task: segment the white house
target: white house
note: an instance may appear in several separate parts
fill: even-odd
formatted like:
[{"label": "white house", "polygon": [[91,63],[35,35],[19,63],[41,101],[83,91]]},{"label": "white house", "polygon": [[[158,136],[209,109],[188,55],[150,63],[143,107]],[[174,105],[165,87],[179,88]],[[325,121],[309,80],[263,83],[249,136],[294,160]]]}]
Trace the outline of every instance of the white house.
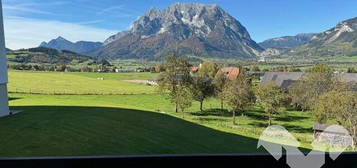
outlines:
[{"label": "white house", "polygon": [[2,4],[1,0],[0,1],[0,46],[0,117],[2,117],[10,114],[8,104],[8,98],[7,85],[8,81],[7,66],[7,62],[5,46],[5,41],[4,32],[3,21],[2,8]]}]

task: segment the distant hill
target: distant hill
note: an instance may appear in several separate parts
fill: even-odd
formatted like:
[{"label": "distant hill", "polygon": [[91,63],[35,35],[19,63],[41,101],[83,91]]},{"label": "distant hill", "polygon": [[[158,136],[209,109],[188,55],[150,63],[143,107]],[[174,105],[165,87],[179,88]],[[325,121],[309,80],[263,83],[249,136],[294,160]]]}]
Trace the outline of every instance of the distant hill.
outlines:
[{"label": "distant hill", "polygon": [[357,17],[350,19],[346,20],[339,23],[334,27],[324,32],[315,35],[309,42],[305,44],[292,49],[290,51],[283,54],[279,57],[291,57],[297,59],[325,59],[334,57],[338,57],[345,56],[343,57],[357,56]]},{"label": "distant hill", "polygon": [[286,36],[275,38],[269,39],[259,43],[260,46],[264,48],[290,48],[299,46],[308,42],[312,39],[314,35],[317,35],[314,33],[304,33],[294,36]]},{"label": "distant hill", "polygon": [[42,42],[40,45],[40,47],[44,47],[51,48],[59,50],[66,50],[76,52],[76,53],[87,54],[87,53],[97,49],[102,46],[102,44],[101,42],[97,42],[79,41],[74,43],[62,37],[58,37],[58,38],[52,40],[47,43],[48,42]]},{"label": "distant hill", "polygon": [[90,64],[97,62],[97,60],[93,58],[79,54],[78,54],[74,52],[65,50],[61,51],[54,49],[42,47],[39,47],[35,48],[25,49],[15,50],[11,50],[7,52],[8,60],[9,62],[22,63],[27,64],[25,63],[47,64],[55,65],[70,64],[79,64],[83,63]]},{"label": "distant hill", "polygon": [[116,59],[144,59],[153,60],[161,58],[166,55],[173,52],[177,52],[182,55],[186,55],[210,58],[256,58],[263,49],[256,42],[252,40],[246,28],[237,20],[226,12],[220,7],[216,5],[210,5],[195,3],[176,3],[164,10],[152,9],[133,23],[130,30],[121,32],[108,38],[102,47],[92,53],[92,56],[98,56],[99,58]]}]

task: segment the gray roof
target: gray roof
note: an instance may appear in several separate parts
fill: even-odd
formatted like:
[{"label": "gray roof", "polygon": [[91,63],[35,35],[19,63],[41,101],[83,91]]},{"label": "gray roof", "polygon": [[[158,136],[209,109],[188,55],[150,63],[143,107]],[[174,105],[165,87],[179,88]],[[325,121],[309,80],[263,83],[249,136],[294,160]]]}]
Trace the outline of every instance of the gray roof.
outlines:
[{"label": "gray roof", "polygon": [[303,74],[302,72],[266,72],[262,78],[261,83],[263,85],[267,84],[271,82],[272,82],[276,83],[279,87],[286,88],[288,88],[291,84],[300,79]]},{"label": "gray roof", "polygon": [[[286,89],[292,85],[293,83],[301,78],[303,74],[303,72],[266,72],[262,78],[261,83],[261,85],[264,85],[271,82],[275,82],[279,87]],[[357,90],[357,73],[341,73],[340,75],[340,79],[344,82],[349,82],[354,83],[352,87],[353,87],[354,90]]]}]

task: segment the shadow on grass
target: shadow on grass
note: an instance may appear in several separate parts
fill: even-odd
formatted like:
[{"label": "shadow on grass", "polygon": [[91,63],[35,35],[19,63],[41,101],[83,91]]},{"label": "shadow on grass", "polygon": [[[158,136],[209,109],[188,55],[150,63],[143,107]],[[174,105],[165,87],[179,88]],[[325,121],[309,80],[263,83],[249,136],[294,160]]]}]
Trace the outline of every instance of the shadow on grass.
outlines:
[{"label": "shadow on grass", "polygon": [[[284,126],[288,131],[296,133],[313,133],[312,128],[306,128],[298,126],[292,125],[290,125],[282,124],[283,128]],[[265,122],[252,122],[248,124],[251,125],[255,127],[261,128],[265,128],[269,126],[267,122],[263,123]],[[272,124],[274,125],[274,120]]]},{"label": "shadow on grass", "polygon": [[227,117],[231,117],[232,115],[232,113],[225,109],[224,110],[218,109],[209,109],[207,110],[203,110],[205,111],[201,112],[202,111],[194,112],[189,113],[194,116],[216,116]]},{"label": "shadow on grass", "polygon": [[299,126],[289,125],[281,125],[283,126],[288,130],[292,132],[299,133],[313,133],[313,129],[311,128],[304,128]]},{"label": "shadow on grass", "polygon": [[[302,120],[308,119],[308,117],[302,116],[278,116],[273,120],[277,121],[288,122],[294,121],[294,122]],[[266,116],[266,114],[262,111],[258,111],[260,112],[255,112],[247,113],[247,115],[248,117],[253,119],[256,120],[262,121],[266,121],[268,120],[268,116]]]},{"label": "shadow on grass", "polygon": [[199,117],[201,118],[195,118],[194,120],[201,122],[215,122],[213,121],[220,122],[225,122],[229,121],[229,119],[215,118],[205,118]]},{"label": "shadow on grass", "polygon": [[265,151],[262,149],[256,150],[257,143],[256,139],[220,131],[186,121],[179,118],[163,114],[153,112],[120,108],[94,107],[60,106],[14,106],[10,108],[25,111],[17,115],[0,118],[0,134],[5,136],[0,141],[0,156],[87,156],[110,155],[153,154],[167,154],[218,153],[260,153]]},{"label": "shadow on grass", "polygon": [[287,122],[294,121],[298,121],[308,119],[308,117],[300,116],[280,116],[278,117],[274,120],[279,121]]},{"label": "shadow on grass", "polygon": [[18,100],[22,98],[14,97],[9,97],[9,101]]},{"label": "shadow on grass", "polygon": [[256,122],[252,122],[248,124],[251,125],[255,127],[264,128],[268,127],[268,123]]}]

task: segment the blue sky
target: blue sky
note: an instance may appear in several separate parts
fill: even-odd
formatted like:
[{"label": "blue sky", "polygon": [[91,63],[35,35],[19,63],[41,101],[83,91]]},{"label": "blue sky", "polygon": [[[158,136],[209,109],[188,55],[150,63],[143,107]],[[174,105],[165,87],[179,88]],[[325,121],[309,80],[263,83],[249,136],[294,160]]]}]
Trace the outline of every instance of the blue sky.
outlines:
[{"label": "blue sky", "polygon": [[198,2],[212,4],[217,4],[241,22],[248,30],[253,39],[258,42],[270,38],[288,35],[294,35],[298,33],[321,32],[334,26],[340,21],[351,18],[357,17],[357,0],[189,0],[191,1],[183,0],[2,0],[3,2],[6,40],[7,46],[14,49],[21,48],[36,47],[40,42],[50,40],[58,36],[62,36],[72,41],[84,40],[97,41],[103,41],[109,36],[117,32],[128,29],[133,21],[144,14],[147,10],[153,7],[163,9],[175,2]]}]

